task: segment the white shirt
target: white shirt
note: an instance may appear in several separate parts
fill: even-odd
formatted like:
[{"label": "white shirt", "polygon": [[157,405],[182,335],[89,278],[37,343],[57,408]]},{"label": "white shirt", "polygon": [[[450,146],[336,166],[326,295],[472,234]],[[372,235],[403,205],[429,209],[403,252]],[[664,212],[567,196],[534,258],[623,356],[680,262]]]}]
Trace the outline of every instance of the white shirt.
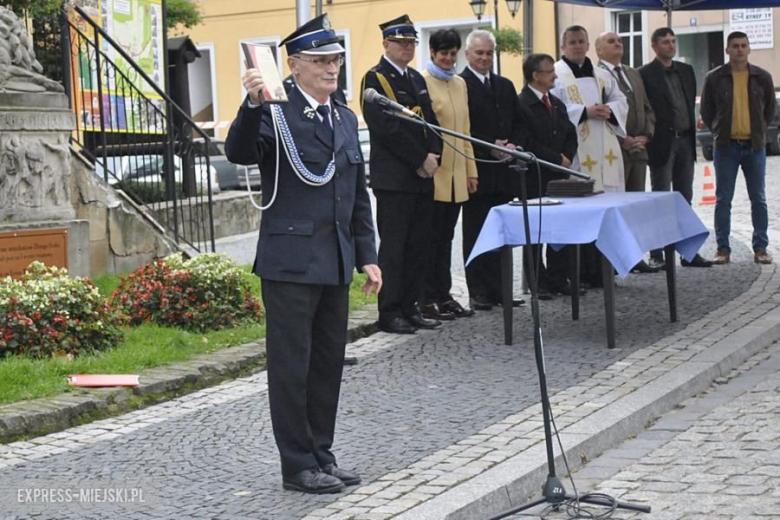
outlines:
[{"label": "white shirt", "polygon": [[[316,111],[319,106],[325,104],[328,108],[330,114],[332,109],[331,106],[330,97],[328,96],[326,103],[320,103],[314,98],[307,93],[296,84],[296,87],[299,91],[304,97],[313,109]],[[321,122],[323,120],[323,116],[317,111],[317,115]],[[332,127],[332,122],[330,122]]]},{"label": "white shirt", "polygon": [[386,57],[388,56],[383,56],[383,59],[397,70],[402,76],[406,74],[406,68],[401,69],[401,68],[388,58]]},{"label": "white shirt", "polygon": [[[543,99],[544,93],[541,92],[536,89],[529,84],[528,85],[529,89],[538,97],[540,101]],[[548,100],[549,98],[549,92],[548,95]]]},{"label": "white shirt", "polygon": [[486,74],[487,75],[482,74],[474,69],[469,65],[468,64],[468,69],[472,71],[483,83],[484,84],[486,79],[488,79],[490,73]]}]

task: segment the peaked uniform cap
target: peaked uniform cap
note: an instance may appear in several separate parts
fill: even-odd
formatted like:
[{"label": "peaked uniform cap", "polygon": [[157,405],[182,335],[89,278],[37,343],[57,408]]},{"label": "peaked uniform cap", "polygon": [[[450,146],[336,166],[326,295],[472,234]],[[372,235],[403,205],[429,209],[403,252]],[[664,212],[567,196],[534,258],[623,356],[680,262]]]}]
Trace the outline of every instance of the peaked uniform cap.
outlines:
[{"label": "peaked uniform cap", "polygon": [[381,24],[379,26],[382,31],[383,37],[388,39],[405,41],[412,40],[417,40],[417,32],[411,19],[405,14],[397,18]]},{"label": "peaked uniform cap", "polygon": [[288,56],[300,53],[310,55],[325,55],[346,52],[339,42],[339,38],[333,30],[326,12],[301,26],[281,42],[281,45],[285,45]]}]

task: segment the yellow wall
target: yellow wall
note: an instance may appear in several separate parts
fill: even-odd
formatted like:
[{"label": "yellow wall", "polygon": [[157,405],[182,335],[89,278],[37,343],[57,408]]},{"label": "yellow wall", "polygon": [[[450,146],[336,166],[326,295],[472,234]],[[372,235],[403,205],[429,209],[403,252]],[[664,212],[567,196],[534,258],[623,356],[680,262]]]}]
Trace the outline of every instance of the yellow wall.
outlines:
[{"label": "yellow wall", "polygon": [[[219,120],[232,120],[241,101],[239,40],[255,38],[274,38],[281,40],[296,28],[295,0],[263,0],[259,2],[247,2],[243,0],[201,0],[204,16],[204,23],[190,30],[189,35],[196,44],[210,43],[214,45]],[[420,25],[477,23],[468,0],[333,0],[329,5],[323,0],[323,8],[329,15],[335,31],[349,30],[349,37],[353,95],[349,105],[359,114],[358,91],[362,77],[367,70],[376,64],[382,54],[381,33],[377,25],[404,13],[408,14],[415,23]],[[534,51],[555,54],[554,18],[553,3],[537,0],[534,3]],[[518,90],[522,85],[521,58],[501,55],[502,74],[514,81]],[[514,19],[509,14],[504,0],[498,0],[500,27],[510,26],[521,31],[523,26],[522,8]],[[483,21],[492,20],[494,4],[489,0]],[[424,64],[413,62],[412,66],[419,70]],[[315,8],[312,2],[312,17]]]}]

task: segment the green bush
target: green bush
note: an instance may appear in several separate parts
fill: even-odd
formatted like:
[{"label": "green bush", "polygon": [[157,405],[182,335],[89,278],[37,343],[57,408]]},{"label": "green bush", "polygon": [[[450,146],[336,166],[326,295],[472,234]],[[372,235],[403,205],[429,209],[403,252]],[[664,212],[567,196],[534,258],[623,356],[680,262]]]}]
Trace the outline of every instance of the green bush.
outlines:
[{"label": "green bush", "polygon": [[231,327],[241,322],[262,323],[262,308],[257,298],[253,296],[248,276],[231,258],[224,254],[207,253],[185,261],[179,253],[142,267],[124,278],[112,297],[112,303],[125,313],[131,324],[150,323],[172,326],[199,332]]},{"label": "green bush", "polygon": [[121,326],[123,322],[121,315],[111,308],[89,279],[81,278],[69,278],[65,269],[46,266],[39,262],[32,262],[21,279],[15,280],[9,277],[0,283],[0,357],[16,354],[39,358],[49,357],[55,354],[73,356],[107,349],[123,341]]}]

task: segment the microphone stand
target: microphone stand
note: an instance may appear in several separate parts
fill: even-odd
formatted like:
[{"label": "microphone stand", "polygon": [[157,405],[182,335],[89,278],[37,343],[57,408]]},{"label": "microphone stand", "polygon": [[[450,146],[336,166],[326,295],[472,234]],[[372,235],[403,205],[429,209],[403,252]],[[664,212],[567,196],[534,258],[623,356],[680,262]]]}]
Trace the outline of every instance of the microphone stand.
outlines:
[{"label": "microphone stand", "polygon": [[[646,513],[650,513],[651,508],[647,506],[610,500],[604,496],[580,497],[567,493],[560,479],[556,474],[552,427],[552,413],[547,388],[537,283],[533,258],[528,264],[529,287],[531,294],[531,307],[534,331],[533,336],[534,349],[540,388],[548,472],[547,480],[542,487],[542,497],[492,516],[488,520],[498,520],[548,502],[556,511],[567,499],[607,507],[614,507]],[[574,177],[590,180],[589,175],[539,159],[532,154],[516,150],[512,150],[457,132],[390,110],[384,109],[384,113],[396,118],[433,129],[444,134],[468,141],[479,146],[504,153],[513,157],[516,162],[509,167],[520,175],[520,180],[524,230],[527,244],[532,244],[529,217],[526,176],[528,170],[527,163],[532,162]],[[512,267],[510,246],[504,246],[502,253],[502,275],[504,319],[512,319]]]}]

